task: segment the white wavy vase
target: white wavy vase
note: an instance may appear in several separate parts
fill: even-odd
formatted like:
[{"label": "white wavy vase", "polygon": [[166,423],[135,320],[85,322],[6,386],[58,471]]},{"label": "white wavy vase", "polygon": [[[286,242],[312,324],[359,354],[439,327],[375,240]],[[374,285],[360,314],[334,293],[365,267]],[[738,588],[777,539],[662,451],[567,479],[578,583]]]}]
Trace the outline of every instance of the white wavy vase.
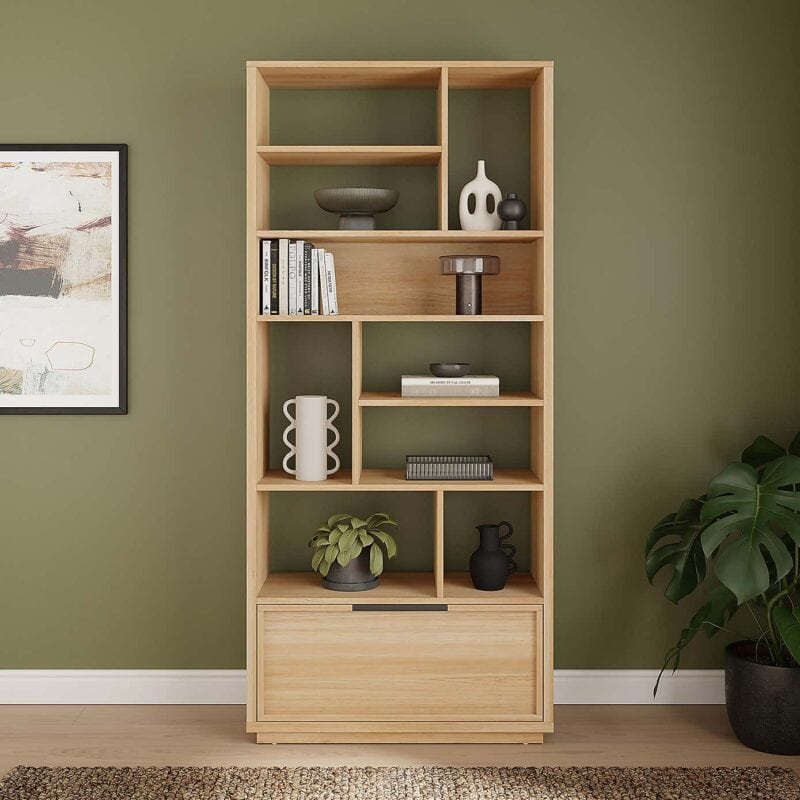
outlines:
[{"label": "white wavy vase", "polygon": [[[501,229],[502,222],[498,214],[497,207],[502,198],[502,194],[498,185],[486,177],[485,161],[479,159],[475,178],[464,186],[460,194],[459,207],[459,215],[462,230],[488,231]],[[469,212],[469,199],[471,195],[475,197],[474,212]],[[489,212],[487,203],[489,196],[494,198],[493,211]]]}]

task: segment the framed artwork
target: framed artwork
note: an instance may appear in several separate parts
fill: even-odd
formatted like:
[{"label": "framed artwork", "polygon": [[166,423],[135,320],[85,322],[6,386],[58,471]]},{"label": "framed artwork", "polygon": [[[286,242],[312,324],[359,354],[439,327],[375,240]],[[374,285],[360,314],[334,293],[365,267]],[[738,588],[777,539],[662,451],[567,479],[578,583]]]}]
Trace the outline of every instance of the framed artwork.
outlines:
[{"label": "framed artwork", "polygon": [[127,233],[127,145],[0,145],[0,414],[127,414],[127,318],[126,263]]}]

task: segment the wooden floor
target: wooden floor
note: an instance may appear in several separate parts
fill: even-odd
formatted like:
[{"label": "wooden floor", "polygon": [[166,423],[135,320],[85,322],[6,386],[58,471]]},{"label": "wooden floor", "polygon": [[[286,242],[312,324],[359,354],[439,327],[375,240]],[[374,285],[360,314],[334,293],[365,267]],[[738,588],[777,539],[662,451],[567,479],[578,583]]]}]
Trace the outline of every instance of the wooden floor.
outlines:
[{"label": "wooden floor", "polygon": [[0,706],[0,775],[16,765],[167,765],[324,766],[347,765],[490,765],[721,766],[778,764],[800,770],[800,757],[780,757],[754,752],[737,743],[730,731],[723,706],[562,706],[557,709],[557,732],[540,745],[256,745],[243,731],[244,709],[240,706]]}]

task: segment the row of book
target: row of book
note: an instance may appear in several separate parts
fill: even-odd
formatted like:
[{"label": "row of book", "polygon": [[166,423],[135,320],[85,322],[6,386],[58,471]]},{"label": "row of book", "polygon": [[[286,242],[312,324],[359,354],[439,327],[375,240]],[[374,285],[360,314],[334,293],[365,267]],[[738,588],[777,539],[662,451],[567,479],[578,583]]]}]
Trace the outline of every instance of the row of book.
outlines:
[{"label": "row of book", "polygon": [[282,238],[275,240],[265,239],[260,242],[261,283],[260,290],[260,313],[264,315],[335,315],[339,313],[334,258],[333,254],[306,241]]},{"label": "row of book", "polygon": [[472,375],[456,378],[441,378],[428,375],[402,375],[401,380],[401,397],[498,397],[500,392],[499,377],[491,375]]}]

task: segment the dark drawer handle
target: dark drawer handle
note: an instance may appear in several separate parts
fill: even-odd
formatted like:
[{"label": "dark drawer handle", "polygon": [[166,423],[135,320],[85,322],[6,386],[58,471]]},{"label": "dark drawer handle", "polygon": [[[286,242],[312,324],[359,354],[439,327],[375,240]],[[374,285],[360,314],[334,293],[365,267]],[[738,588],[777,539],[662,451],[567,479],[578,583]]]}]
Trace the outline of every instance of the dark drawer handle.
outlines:
[{"label": "dark drawer handle", "polygon": [[448,604],[352,604],[352,611],[367,612],[448,612]]}]

